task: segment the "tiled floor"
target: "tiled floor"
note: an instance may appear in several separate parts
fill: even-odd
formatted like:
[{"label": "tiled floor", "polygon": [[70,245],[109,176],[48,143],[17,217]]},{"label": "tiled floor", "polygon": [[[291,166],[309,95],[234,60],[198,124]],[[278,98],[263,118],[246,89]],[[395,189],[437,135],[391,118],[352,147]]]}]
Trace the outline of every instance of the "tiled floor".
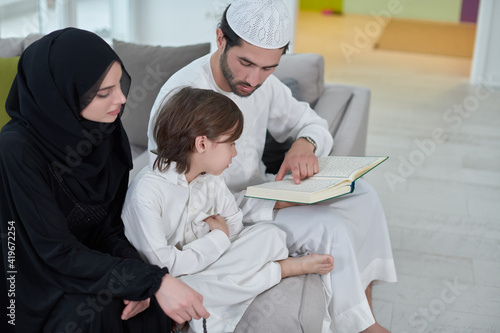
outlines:
[{"label": "tiled floor", "polygon": [[378,19],[372,16],[323,16],[319,13],[301,12],[298,17],[298,24],[295,51],[321,53],[325,56],[326,80],[369,87],[372,93],[367,151],[367,155],[389,155],[389,160],[365,177],[378,191],[387,216],[399,281],[394,284],[378,284],[373,288],[374,312],[379,322],[394,333],[415,332],[500,332],[500,87],[470,86],[468,82],[472,60],[464,58],[376,50],[372,48],[382,27],[377,30]]}]

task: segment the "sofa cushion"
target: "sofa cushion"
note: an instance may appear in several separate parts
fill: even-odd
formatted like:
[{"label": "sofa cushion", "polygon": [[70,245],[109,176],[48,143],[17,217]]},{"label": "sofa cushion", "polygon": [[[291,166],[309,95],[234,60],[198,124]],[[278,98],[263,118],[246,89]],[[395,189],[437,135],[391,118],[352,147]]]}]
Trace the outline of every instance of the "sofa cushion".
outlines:
[{"label": "sofa cushion", "polygon": [[149,154],[147,149],[142,149],[141,151],[137,150],[137,146],[131,146],[132,150],[133,162],[133,169],[130,171],[129,176],[129,185],[134,180],[136,176],[143,168],[149,164]]},{"label": "sofa cushion", "polygon": [[[326,304],[323,284],[320,275],[316,274],[307,274],[282,279],[280,283],[258,295],[251,303],[243,315],[236,327],[233,333],[287,332],[285,333],[320,333],[322,330],[323,320],[326,313]],[[189,333],[193,333],[193,331],[187,324],[182,331]],[[207,325],[207,331],[211,332],[209,325]]]},{"label": "sofa cushion", "polygon": [[326,306],[324,290],[321,278],[318,274],[309,274],[286,278],[272,288],[262,293],[256,297],[247,309],[235,329],[234,333],[266,332],[309,333],[321,333],[323,320],[326,313]]},{"label": "sofa cushion", "polygon": [[129,43],[113,40],[113,47],[123,62],[126,69],[132,78],[132,82],[122,120],[124,126],[131,144],[136,146],[147,147],[147,128],[151,109],[158,94],[160,89],[168,78],[174,73],[194,60],[210,52],[210,43],[181,46],[177,47],[159,46],[152,46]]},{"label": "sofa cushion", "polygon": [[20,56],[21,54],[29,45],[43,36],[43,34],[29,34],[28,36],[19,38],[10,38],[0,39],[0,57],[9,57]]},{"label": "sofa cushion", "polygon": [[282,81],[291,91],[293,97],[298,100],[303,101],[302,95],[300,89],[300,85],[298,81],[296,79],[288,77],[289,78],[286,78],[282,79]]},{"label": "sofa cushion", "polygon": [[19,57],[12,57],[8,58],[0,58],[0,115],[0,130],[10,119],[5,109],[6,100],[17,72],[17,66]]},{"label": "sofa cushion", "polygon": [[313,107],[323,92],[324,86],[324,59],[320,54],[304,53],[296,53],[294,54],[286,54],[281,57],[280,63],[274,72],[274,75],[282,81],[292,78],[299,82],[301,100],[308,102]]},{"label": "sofa cushion", "polygon": [[30,34],[23,39],[22,44],[23,51],[34,42],[43,37],[44,36],[43,34],[33,33],[31,34]]},{"label": "sofa cushion", "polygon": [[3,38],[5,39],[0,39],[0,57],[11,57],[18,56],[22,53],[23,49],[23,38]]}]

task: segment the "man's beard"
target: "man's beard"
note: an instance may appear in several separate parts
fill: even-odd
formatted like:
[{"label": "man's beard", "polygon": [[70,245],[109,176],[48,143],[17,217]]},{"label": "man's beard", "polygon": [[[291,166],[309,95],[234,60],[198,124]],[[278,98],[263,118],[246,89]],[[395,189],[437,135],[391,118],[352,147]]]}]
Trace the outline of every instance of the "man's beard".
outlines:
[{"label": "man's beard", "polygon": [[223,74],[232,92],[238,96],[243,97],[248,97],[262,85],[258,84],[255,89],[249,92],[243,92],[237,89],[237,85],[241,85],[252,86],[246,82],[240,81],[242,82],[234,82],[234,76],[231,70],[228,65],[227,58],[227,53],[226,48],[220,58],[220,67]]}]

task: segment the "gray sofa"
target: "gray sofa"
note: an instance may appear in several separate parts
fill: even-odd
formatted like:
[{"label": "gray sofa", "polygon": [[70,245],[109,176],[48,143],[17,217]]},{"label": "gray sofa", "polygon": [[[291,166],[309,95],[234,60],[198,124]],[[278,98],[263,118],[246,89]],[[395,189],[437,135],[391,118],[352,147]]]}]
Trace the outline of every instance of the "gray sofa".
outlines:
[{"label": "gray sofa", "polygon": [[[308,102],[323,118],[327,119],[330,129],[335,141],[331,155],[365,155],[370,91],[365,88],[324,82],[324,58],[317,54],[288,54],[283,56],[274,74],[288,86],[296,98]],[[122,119],[131,144],[134,160],[134,168],[131,172],[131,180],[147,162],[147,128],[150,111],[159,90],[165,81],[176,71],[193,60],[209,52],[210,43],[175,47],[151,46],[126,43],[114,40],[113,47],[123,61],[132,78],[132,82],[125,111]],[[287,278],[274,287],[258,296],[250,305],[234,332],[321,332],[326,305],[320,276],[313,274]],[[263,159],[270,172],[275,171],[292,141],[277,143],[269,135]],[[11,57],[19,55],[26,46],[40,36],[29,36],[25,39],[0,39],[0,57]]]}]

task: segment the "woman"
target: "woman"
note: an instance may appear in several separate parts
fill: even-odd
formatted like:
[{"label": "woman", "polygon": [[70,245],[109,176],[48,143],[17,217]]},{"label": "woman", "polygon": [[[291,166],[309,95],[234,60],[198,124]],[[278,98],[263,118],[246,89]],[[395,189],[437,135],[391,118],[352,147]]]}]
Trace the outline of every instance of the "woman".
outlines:
[{"label": "woman", "polygon": [[28,47],[19,60],[18,72],[6,102],[6,109],[12,120],[3,127],[0,137],[0,200],[1,233],[9,237],[2,241],[3,271],[8,282],[15,281],[13,293],[2,289],[2,295],[8,295],[7,305],[14,304],[14,322],[17,332],[119,332],[126,331],[137,332],[168,331],[171,322],[158,305],[176,322],[209,316],[202,304],[202,296],[168,274],[168,270],[142,262],[137,252],[125,238],[120,214],[127,188],[129,171],[132,167],[130,147],[120,119],[131,80],[116,53],[98,35],[71,27],[51,33]]}]

